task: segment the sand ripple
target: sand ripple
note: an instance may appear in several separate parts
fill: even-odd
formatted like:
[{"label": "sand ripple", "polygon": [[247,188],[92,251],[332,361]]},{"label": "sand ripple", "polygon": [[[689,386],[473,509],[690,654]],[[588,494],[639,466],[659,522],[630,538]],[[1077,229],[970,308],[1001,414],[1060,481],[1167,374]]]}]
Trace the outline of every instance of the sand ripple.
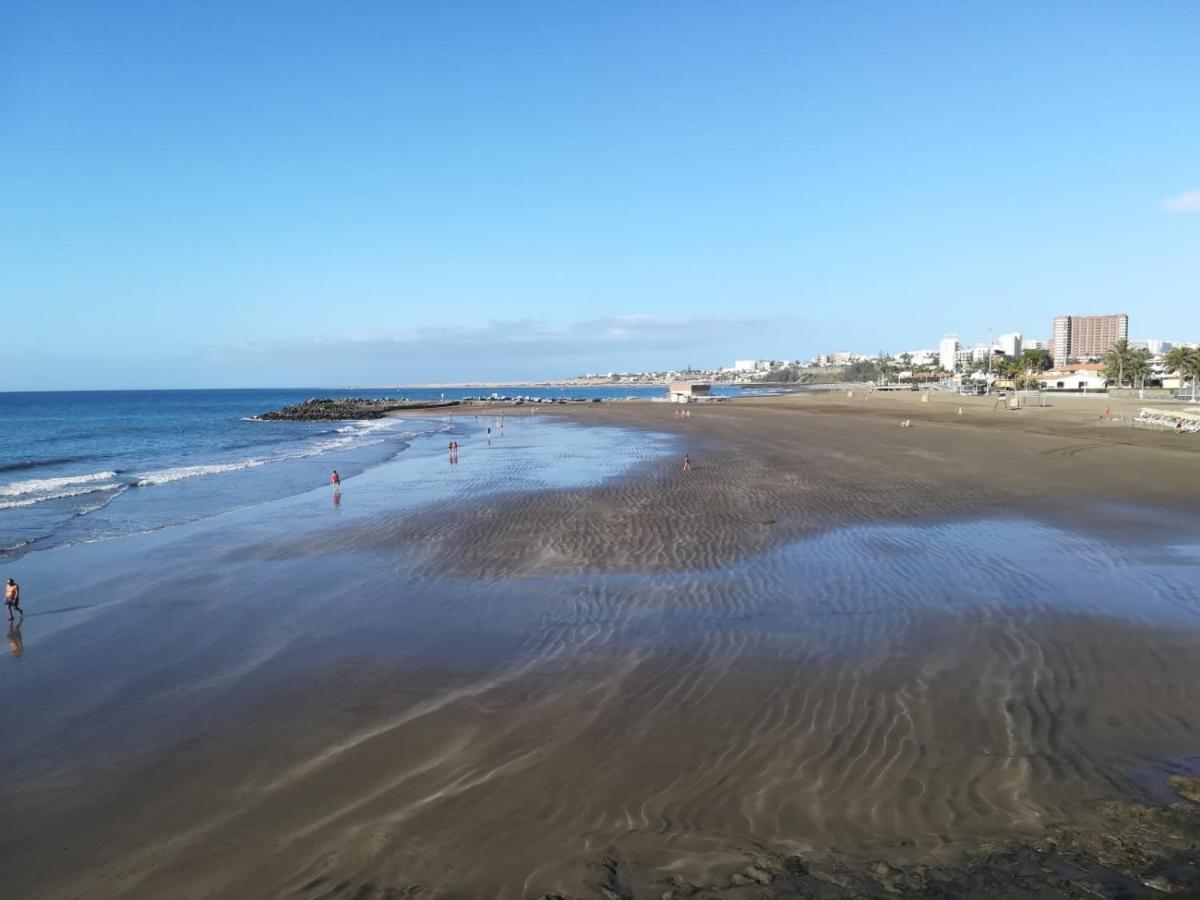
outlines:
[{"label": "sand ripple", "polygon": [[[1194,680],[1200,595],[1176,565],[1145,566],[1132,555],[1027,521],[921,526],[864,527],[840,531],[722,568],[639,575],[604,571],[441,586],[438,614],[512,616],[514,649],[473,677],[428,678],[389,702],[378,686],[360,692],[386,698],[368,714],[343,716],[337,733],[274,750],[272,764],[229,773],[211,816],[162,831],[102,870],[115,893],[153,896],[187,884],[186,895],[329,895],[330,885],[371,886],[363,897],[408,889],[505,898],[578,888],[585,863],[610,849],[695,877],[754,843],[793,848],[834,846],[872,853],[934,853],[952,841],[1037,832],[1045,823],[1075,815],[1090,801],[1133,794],[1129,775],[1154,758],[1195,749],[1200,703]],[[348,680],[341,670],[334,682],[309,685],[319,695]],[[167,785],[187,776],[189,763],[163,777]],[[377,680],[387,666],[363,663]],[[253,738],[246,756],[263,749]]]}]

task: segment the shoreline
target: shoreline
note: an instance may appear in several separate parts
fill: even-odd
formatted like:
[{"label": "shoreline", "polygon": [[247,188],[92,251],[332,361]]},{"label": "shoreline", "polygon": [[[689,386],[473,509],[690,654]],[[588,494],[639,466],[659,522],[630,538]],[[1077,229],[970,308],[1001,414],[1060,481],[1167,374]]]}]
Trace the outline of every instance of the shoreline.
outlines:
[{"label": "shoreline", "polygon": [[[1063,865],[1076,867],[1070,885],[1180,883],[1195,814],[1141,808],[1196,751],[1200,701],[1189,676],[1200,654],[1200,599],[1190,581],[1200,540],[1189,479],[1195,453],[1180,435],[1126,436],[1082,407],[1018,420],[924,409],[916,402],[848,408],[841,398],[786,398],[694,406],[689,420],[657,402],[505,410],[506,434],[484,441],[488,413],[452,416],[463,454],[453,466],[433,444],[346,484],[340,507],[318,490],[135,543],[62,552],[56,560],[99,561],[74,589],[82,602],[107,602],[102,619],[64,594],[45,617],[31,615],[10,711],[34,743],[19,752],[25,778],[2,797],[22,810],[2,836],[14,888],[54,896],[324,895],[343,882],[364,896],[590,897],[747,896],[854,885],[861,893],[958,889],[985,880],[998,890],[1053,889]],[[137,752],[106,757],[98,738],[136,741]],[[691,452],[696,469],[680,472],[681,453]],[[132,799],[143,815],[119,815]]]}]

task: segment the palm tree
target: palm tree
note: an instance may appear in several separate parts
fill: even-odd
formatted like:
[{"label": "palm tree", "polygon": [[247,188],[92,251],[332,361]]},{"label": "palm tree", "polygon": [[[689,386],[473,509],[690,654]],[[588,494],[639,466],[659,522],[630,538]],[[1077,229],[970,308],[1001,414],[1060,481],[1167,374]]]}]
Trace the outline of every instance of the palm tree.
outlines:
[{"label": "palm tree", "polygon": [[1167,354],[1165,358],[1166,366],[1182,378],[1190,378],[1192,385],[1192,402],[1196,401],[1196,384],[1197,376],[1200,372],[1200,353],[1190,348],[1180,347],[1174,347]]},{"label": "palm tree", "polygon": [[1010,380],[1015,388],[1017,385],[1017,377],[1020,371],[1019,365],[1015,359],[1004,357],[996,359],[993,364],[992,372],[1000,379]]},{"label": "palm tree", "polygon": [[1118,388],[1124,387],[1125,373],[1134,355],[1134,351],[1130,348],[1127,339],[1118,339],[1104,355],[1102,360],[1106,368],[1106,373],[1110,375],[1115,370],[1117,375],[1116,379]]},{"label": "palm tree", "polygon": [[1134,351],[1126,365],[1126,373],[1129,377],[1131,387],[1139,385],[1144,388],[1146,379],[1151,373],[1151,368],[1149,364],[1149,354],[1145,351]]},{"label": "palm tree", "polygon": [[891,377],[895,374],[897,370],[892,357],[881,353],[879,359],[879,367],[881,375],[886,383],[890,381]]},{"label": "palm tree", "polygon": [[1053,362],[1050,352],[1044,349],[1024,349],[1019,358],[1023,369],[1027,371],[1031,370],[1035,372],[1045,371],[1052,367]]}]

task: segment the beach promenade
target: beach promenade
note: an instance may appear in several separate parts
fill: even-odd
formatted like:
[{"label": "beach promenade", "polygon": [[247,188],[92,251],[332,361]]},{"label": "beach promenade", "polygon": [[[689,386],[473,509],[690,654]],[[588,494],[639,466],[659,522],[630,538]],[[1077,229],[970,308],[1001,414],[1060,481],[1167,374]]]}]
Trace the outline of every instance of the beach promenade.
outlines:
[{"label": "beach promenade", "polygon": [[681,420],[667,403],[634,402],[504,410],[466,407],[438,418],[463,447],[456,465],[445,465],[446,433],[345,485],[335,508],[324,489],[182,528],[28,557],[23,589],[70,563],[92,566],[87,582],[55,598],[64,617],[39,636],[30,617],[6,709],[16,715],[0,762],[19,775],[0,789],[0,855],[13,896],[666,898],[961,896],[983,884],[997,896],[1152,895],[1192,889],[1200,822],[1168,778],[1192,773],[1199,753],[1200,565],[1200,437],[1132,429],[1102,416],[1134,412],[1139,404],[1060,398],[1051,407],[1001,411],[984,398],[837,395],[752,399],[697,405]]}]

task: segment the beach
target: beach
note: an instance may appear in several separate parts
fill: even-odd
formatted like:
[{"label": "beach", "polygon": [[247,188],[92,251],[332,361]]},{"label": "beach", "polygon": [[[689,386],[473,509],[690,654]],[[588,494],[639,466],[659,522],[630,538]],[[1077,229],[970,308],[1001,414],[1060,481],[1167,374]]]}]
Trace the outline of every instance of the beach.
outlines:
[{"label": "beach", "polygon": [[[405,452],[355,472],[336,497],[324,485],[171,527],[30,553],[13,564],[30,609],[4,671],[0,856],[12,897],[591,897],[958,896],[963,885],[989,883],[997,895],[1187,891],[1200,883],[1188,847],[1200,825],[1167,778],[1194,774],[1200,751],[1200,694],[1192,677],[1200,657],[1200,517],[1195,516],[1200,438],[1122,425],[1138,402],[1060,397],[1044,408],[1000,409],[991,398],[841,393],[693,404],[685,419],[669,404],[643,401],[405,413]],[[446,460],[449,439],[461,443],[457,464]]]}]

